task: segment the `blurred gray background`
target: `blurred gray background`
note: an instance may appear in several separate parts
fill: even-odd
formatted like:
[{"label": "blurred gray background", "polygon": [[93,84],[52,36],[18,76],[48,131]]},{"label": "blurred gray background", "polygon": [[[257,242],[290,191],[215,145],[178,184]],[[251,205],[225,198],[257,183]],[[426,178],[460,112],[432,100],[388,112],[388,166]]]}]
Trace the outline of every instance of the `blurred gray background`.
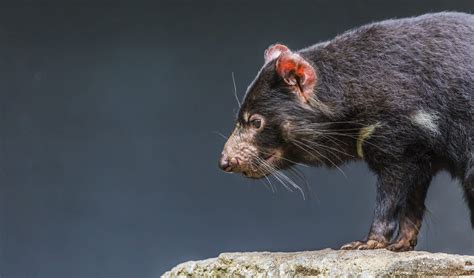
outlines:
[{"label": "blurred gray background", "polygon": [[[312,197],[304,201],[297,192],[291,193],[280,186],[274,194],[260,181],[252,181],[220,172],[216,164],[224,141],[216,132],[230,133],[238,103],[234,99],[231,72],[235,73],[238,95],[243,96],[245,89],[262,65],[264,48],[275,42],[283,42],[295,50],[329,38],[350,28],[378,20],[448,10],[473,12],[474,1],[284,1],[267,1],[103,1],[20,1],[2,2],[0,12],[0,277],[5,278],[42,277],[156,277],[180,262],[217,256],[220,252],[241,251],[288,251],[336,248],[349,241],[364,237],[369,228],[374,204],[374,177],[362,162],[343,167],[346,177],[336,170],[302,168],[310,184]],[[444,173],[435,178],[427,200],[428,212],[416,249],[440,252],[474,254],[474,238],[459,186]]]}]

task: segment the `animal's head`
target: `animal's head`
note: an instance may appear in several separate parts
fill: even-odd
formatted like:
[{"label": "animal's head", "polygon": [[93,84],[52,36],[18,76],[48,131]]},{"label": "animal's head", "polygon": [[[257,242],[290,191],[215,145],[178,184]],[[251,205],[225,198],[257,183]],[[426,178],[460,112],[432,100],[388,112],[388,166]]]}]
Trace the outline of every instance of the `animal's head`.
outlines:
[{"label": "animal's head", "polygon": [[324,112],[315,97],[315,90],[318,79],[317,72],[311,62],[281,44],[276,44],[269,47],[264,54],[265,63],[253,82],[248,88],[245,98],[240,108],[234,130],[225,144],[219,164],[220,168],[227,172],[237,172],[251,178],[261,178],[275,171],[289,167],[298,162],[300,158],[294,152],[294,143],[291,139],[295,128],[304,126],[305,122],[313,122],[314,117],[323,116]]}]

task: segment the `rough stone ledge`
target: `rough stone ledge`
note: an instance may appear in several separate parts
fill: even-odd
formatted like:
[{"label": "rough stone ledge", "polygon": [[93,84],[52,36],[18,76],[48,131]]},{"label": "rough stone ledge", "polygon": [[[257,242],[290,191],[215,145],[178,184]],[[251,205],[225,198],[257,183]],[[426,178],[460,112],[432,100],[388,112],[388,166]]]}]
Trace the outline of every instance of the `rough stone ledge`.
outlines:
[{"label": "rough stone ledge", "polygon": [[191,261],[180,264],[164,274],[162,278],[173,277],[305,277],[309,276],[316,277],[351,277],[356,276],[360,277],[417,276],[474,276],[474,256],[439,253],[433,253],[417,251],[397,253],[383,250],[352,251],[325,249],[324,250],[286,253],[276,252],[221,253],[217,258],[196,261]]}]

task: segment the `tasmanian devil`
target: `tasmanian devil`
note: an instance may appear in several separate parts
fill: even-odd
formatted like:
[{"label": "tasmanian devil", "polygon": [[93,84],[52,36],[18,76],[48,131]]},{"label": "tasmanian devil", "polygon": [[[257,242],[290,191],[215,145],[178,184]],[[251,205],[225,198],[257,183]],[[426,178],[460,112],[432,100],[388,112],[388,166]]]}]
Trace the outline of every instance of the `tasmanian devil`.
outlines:
[{"label": "tasmanian devil", "polygon": [[367,238],[344,245],[341,249],[368,249],[385,248],[395,251],[412,250],[416,244],[425,208],[424,202],[432,177],[441,170],[446,170],[462,184],[474,229],[474,132],[473,126],[474,104],[472,97],[474,93],[474,15],[446,12],[369,24],[344,33],[331,40],[294,52],[282,44],[273,44],[264,52],[264,65],[248,88],[239,112],[234,129],[224,147],[219,164],[224,171],[241,173],[249,178],[261,178],[297,164],[320,165],[335,167],[352,160],[364,160],[377,177],[374,218]]}]

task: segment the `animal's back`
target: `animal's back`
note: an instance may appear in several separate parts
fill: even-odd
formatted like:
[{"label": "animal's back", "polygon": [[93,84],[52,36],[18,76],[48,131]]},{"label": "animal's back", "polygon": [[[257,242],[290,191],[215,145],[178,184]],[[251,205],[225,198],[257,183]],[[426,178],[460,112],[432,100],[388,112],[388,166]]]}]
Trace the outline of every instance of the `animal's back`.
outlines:
[{"label": "animal's back", "polygon": [[[471,149],[474,139],[473,117],[474,113],[474,15],[450,12],[423,15],[411,18],[388,20],[366,25],[344,33],[328,42],[316,45],[300,51],[302,55],[312,60],[326,80],[320,84],[338,84],[343,95],[320,94],[320,98],[331,100],[341,106],[339,110],[352,118],[362,119],[367,122],[379,120],[385,118],[390,121],[398,120],[393,124],[401,129],[411,131],[414,140],[419,140],[422,135],[438,154],[445,152],[456,168],[456,177],[464,176],[467,167],[466,148]],[[436,126],[425,126],[441,136],[432,136],[428,138],[411,126],[410,118],[428,125],[436,121]],[[332,92],[331,88],[321,88],[320,92]]]},{"label": "animal's back", "polygon": [[383,109],[394,109],[398,112],[402,107],[396,105],[402,96],[408,101],[421,101],[430,97],[439,98],[450,97],[449,93],[461,94],[461,98],[470,101],[474,88],[474,15],[462,13],[446,12],[396,20],[388,20],[366,25],[347,32],[328,42],[304,49],[300,53],[315,62],[319,69],[331,71],[331,78],[337,79],[338,84],[347,85],[354,84],[359,86],[344,91],[347,98],[364,97],[363,103],[371,107],[374,102],[381,102],[381,97],[386,99]]}]

